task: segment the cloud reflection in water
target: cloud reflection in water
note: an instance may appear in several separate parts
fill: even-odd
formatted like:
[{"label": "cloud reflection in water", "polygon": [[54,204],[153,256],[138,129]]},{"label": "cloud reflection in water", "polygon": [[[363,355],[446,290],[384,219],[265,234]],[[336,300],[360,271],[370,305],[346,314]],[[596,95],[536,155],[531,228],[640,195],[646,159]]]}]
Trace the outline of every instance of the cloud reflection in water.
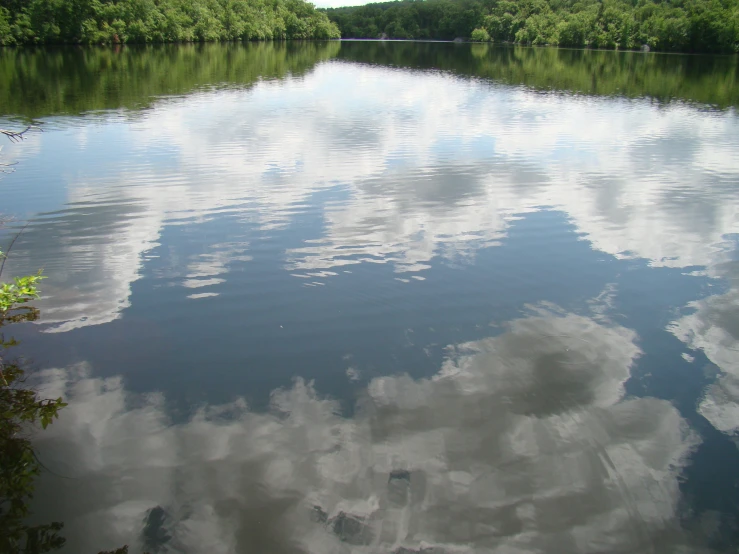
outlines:
[{"label": "cloud reflection in water", "polygon": [[[739,228],[737,195],[739,122],[732,113],[707,113],[680,104],[658,107],[646,102],[550,95],[440,74],[334,62],[320,65],[305,78],[262,83],[249,90],[218,91],[160,104],[135,121],[85,122],[86,147],[69,152],[76,169],[65,176],[67,205],[34,220],[17,246],[11,269],[20,274],[44,266],[48,274],[40,309],[51,330],[62,331],[114,321],[130,303],[132,283],[141,277],[148,255],[161,244],[164,231],[179,226],[195,227],[214,218],[226,223],[230,233],[252,232],[244,249],[228,255],[249,256],[265,233],[278,238],[284,270],[296,275],[324,275],[364,262],[387,263],[403,280],[429,269],[433,260],[449,263],[473,259],[481,249],[501,244],[514,218],[549,206],[564,213],[593,248],[617,257],[640,257],[655,266],[683,267],[714,264],[718,244]],[[278,234],[307,217],[316,230],[294,242]],[[39,137],[39,157],[68,146],[64,134]],[[214,244],[209,263],[219,279],[227,279],[222,254]],[[196,294],[218,294],[218,282],[184,278],[183,286],[204,285]],[[112,134],[110,142],[95,138]]]},{"label": "cloud reflection in water", "polygon": [[338,403],[319,396],[310,384],[298,379],[292,387],[274,391],[268,413],[250,412],[243,403],[203,408],[186,423],[170,423],[162,396],[136,397],[126,392],[121,378],[91,378],[85,368],[45,371],[46,389],[52,394],[63,394],[71,400],[62,417],[39,440],[43,462],[68,479],[45,475],[38,494],[46,499],[39,515],[51,518],[65,514],[71,551],[86,551],[128,543],[164,552],[374,553],[379,552],[609,552],[675,552],[684,538],[678,528],[679,475],[697,441],[671,403],[653,398],[624,398],[624,384],[640,351],[633,331],[548,307],[509,323],[504,334],[450,348],[441,370],[431,378],[414,380],[405,375],[376,378],[368,384],[351,419],[340,415]]},{"label": "cloud reflection in water", "polygon": [[690,348],[694,350],[702,350],[705,356],[721,370],[715,381],[708,387],[698,406],[698,410],[716,429],[733,436],[739,447],[739,264],[735,262],[717,264],[711,271],[718,277],[725,278],[729,284],[729,290],[723,294],[713,295],[691,303],[688,307],[695,311],[681,317],[667,327],[671,331]]}]

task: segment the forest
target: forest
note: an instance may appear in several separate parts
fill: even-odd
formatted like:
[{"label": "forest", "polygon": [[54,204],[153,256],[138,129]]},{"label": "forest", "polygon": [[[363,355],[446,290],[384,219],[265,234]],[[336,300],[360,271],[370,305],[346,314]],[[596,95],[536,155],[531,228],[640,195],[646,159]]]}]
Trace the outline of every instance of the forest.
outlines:
[{"label": "forest", "polygon": [[326,39],[339,38],[339,31],[335,24],[330,22],[325,14],[304,0],[0,0],[0,45],[30,44],[103,44],[165,42],[200,42],[233,40]]},{"label": "forest", "polygon": [[343,38],[376,38],[450,40],[470,37],[473,41],[617,49],[639,49],[645,46],[658,51],[696,53],[735,53],[739,51],[739,0],[429,0],[404,0],[326,10],[330,20],[338,25]]},{"label": "forest", "polygon": [[196,42],[239,40],[366,38],[450,40],[458,38],[487,42],[617,49],[641,49],[645,46],[657,51],[701,53],[739,53],[739,0],[405,0],[322,10],[303,0],[0,0],[0,45],[41,44],[92,44]]}]

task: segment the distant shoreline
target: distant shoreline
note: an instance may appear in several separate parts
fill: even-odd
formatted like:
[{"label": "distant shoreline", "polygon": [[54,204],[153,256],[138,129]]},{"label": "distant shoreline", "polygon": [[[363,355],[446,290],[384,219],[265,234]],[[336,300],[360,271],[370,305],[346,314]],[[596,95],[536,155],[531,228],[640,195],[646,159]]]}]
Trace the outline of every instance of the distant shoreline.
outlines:
[{"label": "distant shoreline", "polygon": [[347,7],[321,9],[341,31],[342,39],[402,39],[442,41],[461,40],[476,42],[510,43],[525,46],[555,46],[559,47],[633,51],[643,50],[670,53],[703,54],[739,54],[739,0],[688,0],[679,4],[666,0],[642,0],[637,4],[621,0],[530,0],[524,1],[492,0],[402,0]]},{"label": "distant shoreline", "polygon": [[[672,52],[653,50],[646,51],[636,48],[632,49],[612,48],[601,48],[585,46],[581,47],[540,44],[535,45],[510,42],[480,42],[467,39],[461,42],[461,44],[477,45],[484,45],[497,48],[535,48],[548,49],[550,48],[562,50],[603,52],[613,52],[647,54],[674,55],[685,56],[713,56],[736,57],[739,59],[739,53]],[[460,42],[452,40],[430,39],[398,39],[358,38],[342,38],[330,40],[341,42],[376,42],[399,43],[403,42],[412,43],[429,43],[452,44],[460,44]]]}]

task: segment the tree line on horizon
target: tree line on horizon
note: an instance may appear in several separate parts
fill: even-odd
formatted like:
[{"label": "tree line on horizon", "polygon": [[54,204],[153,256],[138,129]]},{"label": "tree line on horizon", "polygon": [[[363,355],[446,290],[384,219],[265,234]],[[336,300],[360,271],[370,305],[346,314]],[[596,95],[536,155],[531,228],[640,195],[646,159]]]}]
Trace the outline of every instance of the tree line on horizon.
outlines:
[{"label": "tree line on horizon", "polygon": [[638,49],[646,46],[657,51],[703,53],[739,53],[739,0],[401,0],[353,7],[326,9],[329,19],[338,25],[342,38],[374,38],[452,40],[458,38],[471,38],[475,41],[617,49]]},{"label": "tree line on horizon", "polygon": [[330,39],[341,37],[337,26],[311,4],[303,0],[0,0],[0,45],[49,44],[90,44],[200,42],[235,40]]},{"label": "tree line on horizon", "polygon": [[0,0],[0,45],[47,44],[89,44],[199,42],[238,40],[327,39],[341,38],[438,39],[470,38],[475,41],[615,49],[637,49],[646,46],[658,51],[705,53],[739,53],[739,0],[403,0],[323,10],[304,0]]}]

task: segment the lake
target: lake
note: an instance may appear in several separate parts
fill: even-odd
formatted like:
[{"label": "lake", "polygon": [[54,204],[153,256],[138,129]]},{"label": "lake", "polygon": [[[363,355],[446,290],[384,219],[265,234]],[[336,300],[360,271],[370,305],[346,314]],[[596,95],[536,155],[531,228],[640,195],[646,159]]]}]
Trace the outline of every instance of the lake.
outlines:
[{"label": "lake", "polygon": [[40,320],[11,327],[42,391],[69,401],[59,420],[37,437],[38,456],[47,469],[39,480],[34,508],[38,521],[64,521],[68,553],[92,553],[129,544],[132,553],[619,553],[734,552],[739,536],[739,67],[737,57],[709,57],[440,43],[350,41],[325,43],[225,44],[111,48],[0,49],[2,129],[40,123],[24,142],[3,144],[2,160],[18,164],[2,178],[3,246],[26,224],[12,251],[3,277],[44,270]]}]

